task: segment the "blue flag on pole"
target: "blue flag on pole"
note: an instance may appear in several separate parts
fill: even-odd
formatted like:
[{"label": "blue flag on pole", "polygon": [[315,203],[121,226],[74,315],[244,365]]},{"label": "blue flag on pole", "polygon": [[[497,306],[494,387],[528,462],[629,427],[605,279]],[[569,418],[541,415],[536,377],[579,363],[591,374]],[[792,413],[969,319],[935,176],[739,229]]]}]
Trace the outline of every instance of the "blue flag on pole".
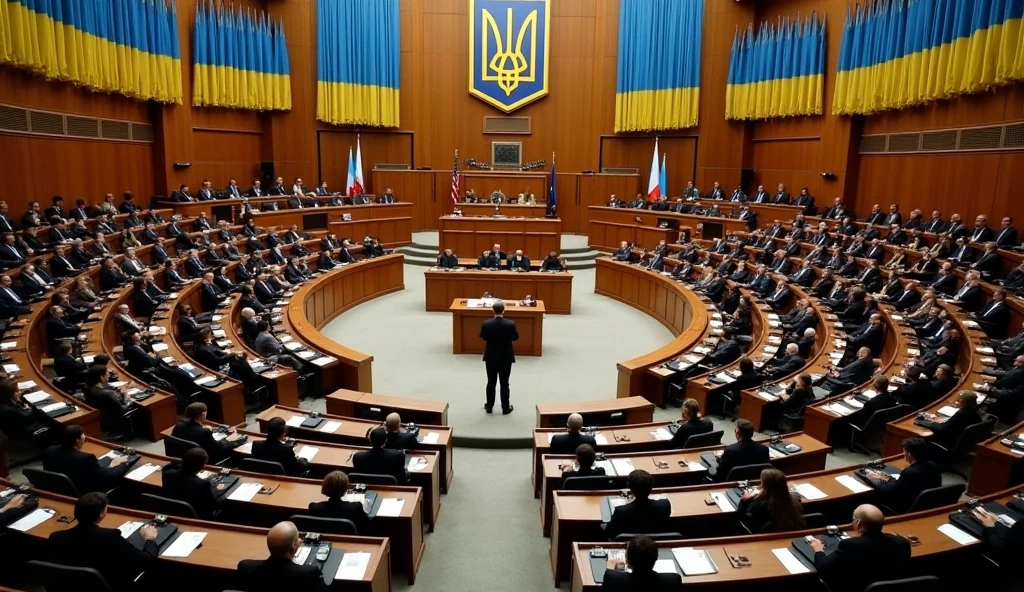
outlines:
[{"label": "blue flag on pole", "polygon": [[549,186],[549,190],[547,204],[547,213],[554,216],[556,208],[556,170],[554,156],[553,154],[552,161],[552,166]]}]

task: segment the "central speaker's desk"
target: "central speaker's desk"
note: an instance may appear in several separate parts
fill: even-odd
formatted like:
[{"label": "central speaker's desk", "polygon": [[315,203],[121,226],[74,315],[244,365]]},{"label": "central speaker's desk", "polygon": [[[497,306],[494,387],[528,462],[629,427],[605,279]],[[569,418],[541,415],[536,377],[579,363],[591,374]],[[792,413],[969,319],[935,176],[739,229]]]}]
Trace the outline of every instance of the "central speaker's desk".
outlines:
[{"label": "central speaker's desk", "polygon": [[491,250],[494,244],[501,244],[501,250],[511,255],[517,250],[522,250],[527,257],[540,261],[552,251],[560,252],[561,221],[557,219],[539,218],[511,218],[443,216],[438,221],[440,250],[451,249],[457,256],[477,258],[484,250]]},{"label": "central speaker's desk", "polygon": [[480,298],[486,292],[498,298],[513,300],[520,300],[531,294],[535,300],[543,301],[547,311],[556,314],[571,314],[572,285],[573,277],[571,273],[492,271],[473,269],[466,269],[454,271],[443,271],[439,269],[432,269],[425,272],[426,294],[426,310],[432,312],[447,312],[453,300],[465,298]]},{"label": "central speaker's desk", "polygon": [[[485,343],[479,336],[483,322],[493,317],[493,310],[489,307],[469,307],[466,299],[455,299],[449,308],[453,319],[453,354],[483,354]],[[515,322],[520,338],[514,343],[513,350],[516,355],[535,356],[542,356],[543,322],[545,307],[543,302],[539,301],[535,307],[520,306],[517,302],[506,302],[505,317]]]}]

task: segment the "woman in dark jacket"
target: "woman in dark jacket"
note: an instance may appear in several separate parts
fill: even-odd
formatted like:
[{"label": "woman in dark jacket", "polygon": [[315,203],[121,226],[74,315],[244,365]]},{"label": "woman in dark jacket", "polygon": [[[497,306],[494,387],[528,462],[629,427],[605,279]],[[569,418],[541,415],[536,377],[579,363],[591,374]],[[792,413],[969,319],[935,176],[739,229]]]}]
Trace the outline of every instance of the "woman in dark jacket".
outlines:
[{"label": "woman in dark jacket", "polygon": [[370,521],[362,503],[355,501],[346,501],[342,499],[348,491],[349,483],[348,476],[341,471],[332,471],[324,477],[321,493],[329,499],[321,502],[310,502],[309,507],[310,516],[350,520],[356,526],[357,534],[365,536],[368,534]]},{"label": "woman in dark jacket", "polygon": [[802,529],[805,525],[802,515],[802,506],[797,495],[789,491],[787,478],[781,471],[771,468],[762,470],[759,492],[748,491],[742,495],[738,508],[742,520],[753,533],[782,532]]},{"label": "woman in dark jacket", "polygon": [[779,396],[780,401],[779,410],[783,414],[791,416],[799,417],[803,416],[806,405],[813,400],[812,379],[808,373],[800,373],[794,381],[794,386],[792,391],[788,393],[784,393]]},{"label": "woman in dark jacket", "polygon": [[682,422],[673,436],[672,441],[673,446],[680,449],[684,448],[690,436],[702,434],[713,431],[714,427],[712,422],[708,419],[702,417],[700,411],[699,404],[695,399],[689,398],[682,402],[682,408],[681,412]]},{"label": "woman in dark jacket", "polygon": [[22,394],[15,379],[7,378],[0,381],[0,430],[10,438],[16,440],[28,440],[49,426],[50,421],[47,416],[22,398]]}]

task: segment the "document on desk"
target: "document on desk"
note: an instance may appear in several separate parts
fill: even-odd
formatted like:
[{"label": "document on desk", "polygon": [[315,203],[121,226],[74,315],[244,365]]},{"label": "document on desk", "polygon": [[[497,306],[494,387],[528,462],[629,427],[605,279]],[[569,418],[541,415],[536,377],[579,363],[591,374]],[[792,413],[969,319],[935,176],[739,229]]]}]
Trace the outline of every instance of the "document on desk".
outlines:
[{"label": "document on desk", "polygon": [[827,494],[822,491],[810,483],[803,483],[794,486],[794,490],[808,500],[815,500],[827,498]]},{"label": "document on desk", "polygon": [[411,457],[408,463],[407,469],[411,472],[421,472],[427,470],[428,466],[428,460],[424,457]]},{"label": "document on desk", "polygon": [[247,441],[246,443],[240,446],[236,449],[238,453],[243,454],[251,454],[252,450],[252,441]]},{"label": "document on desk", "polygon": [[735,512],[736,509],[728,498],[725,492],[712,492],[710,495],[722,512]]},{"label": "document on desk", "polygon": [[979,540],[970,534],[962,530],[950,523],[946,523],[936,528],[945,535],[961,545],[966,545],[979,542]]},{"label": "document on desk", "polygon": [[607,437],[603,433],[599,432],[595,432],[591,434],[593,435],[597,444],[601,446],[607,445],[608,443]]},{"label": "document on desk", "polygon": [[16,373],[20,371],[20,367],[16,364],[3,364],[2,368],[5,373],[12,374]]},{"label": "document on desk", "polygon": [[687,547],[685,548],[673,548],[671,551],[675,560],[679,565],[685,576],[694,576],[714,574],[718,571],[716,566],[711,558],[705,550]]},{"label": "document on desk", "polygon": [[136,468],[124,476],[127,478],[136,481],[143,481],[151,475],[160,470],[161,466],[149,463],[147,463]]},{"label": "document on desk", "polygon": [[679,574],[674,561],[670,559],[657,559],[653,569],[657,573]]},{"label": "document on desk", "polygon": [[634,465],[630,459],[611,459],[611,462],[615,470],[615,475],[627,475],[634,470]]},{"label": "document on desk", "polygon": [[596,461],[593,466],[602,468],[607,476],[617,476],[618,474],[615,469],[612,463],[606,459],[602,461]]},{"label": "document on desk", "polygon": [[377,512],[377,516],[388,517],[399,517],[404,505],[404,500],[395,498],[386,498],[381,501],[380,507]]},{"label": "document on desk", "polygon": [[26,532],[51,518],[57,514],[55,510],[43,508],[39,508],[28,514],[15,522],[10,524],[8,528],[22,532]]},{"label": "document on desk", "polygon": [[323,367],[337,360],[337,358],[330,356],[323,356],[312,361],[313,364]]},{"label": "document on desk", "polygon": [[361,580],[363,579],[371,557],[371,554],[367,552],[357,552],[353,553],[345,553],[335,575],[335,579],[352,580]]},{"label": "document on desk", "polygon": [[705,471],[708,469],[702,463],[698,462],[690,461],[686,461],[686,466],[689,471]]},{"label": "document on desk", "polygon": [[774,401],[778,400],[778,397],[772,394],[765,391],[759,391],[758,394],[760,397],[768,401]]},{"label": "document on desk", "polygon": [[247,502],[252,500],[262,488],[263,484],[259,482],[253,482],[251,483],[242,483],[232,491],[228,498],[235,501],[240,501]]},{"label": "document on desk", "polygon": [[296,427],[300,426],[308,418],[303,415],[294,415],[286,421],[286,425],[292,427]]},{"label": "document on desk", "polygon": [[17,341],[8,341],[0,343],[0,351],[5,351],[13,349],[17,347]]},{"label": "document on desk", "polygon": [[425,444],[436,444],[439,442],[440,434],[439,432],[428,432],[423,436],[422,443]]},{"label": "document on desk", "polygon": [[810,569],[797,559],[790,550],[789,548],[782,548],[778,549],[772,549],[773,553],[791,574],[798,574],[809,573]]},{"label": "document on desk", "polygon": [[178,538],[160,555],[164,557],[174,557],[185,558],[189,556],[194,550],[200,546],[207,534],[206,532],[182,532]]},{"label": "document on desk", "polygon": [[35,388],[37,385],[32,379],[27,381],[17,383],[19,390],[26,391],[31,388]]},{"label": "document on desk", "polygon": [[836,476],[835,480],[854,493],[864,493],[873,489],[859,480],[849,475]]},{"label": "document on desk", "polygon": [[958,410],[958,408],[950,406],[943,406],[936,412],[940,415],[944,416],[948,418],[956,414]]},{"label": "document on desk", "polygon": [[155,343],[151,345],[154,352],[158,352],[165,351],[169,349],[169,345],[162,343]]},{"label": "document on desk", "polygon": [[659,428],[651,432],[650,433],[655,440],[666,441],[672,439],[672,435],[670,431],[665,428]]},{"label": "document on desk", "polygon": [[34,405],[39,403],[50,398],[50,396],[47,392],[40,391],[30,393],[26,394],[21,397],[29,403]]},{"label": "document on desk", "polygon": [[342,422],[338,421],[327,421],[320,429],[319,431],[327,433],[333,433],[342,426]]},{"label": "document on desk", "polygon": [[304,445],[298,450],[297,455],[300,458],[304,458],[308,461],[312,461],[313,457],[316,455],[320,448],[314,446],[310,446]]},{"label": "document on desk", "polygon": [[135,532],[145,523],[137,521],[128,521],[117,527],[123,539],[127,539]]}]

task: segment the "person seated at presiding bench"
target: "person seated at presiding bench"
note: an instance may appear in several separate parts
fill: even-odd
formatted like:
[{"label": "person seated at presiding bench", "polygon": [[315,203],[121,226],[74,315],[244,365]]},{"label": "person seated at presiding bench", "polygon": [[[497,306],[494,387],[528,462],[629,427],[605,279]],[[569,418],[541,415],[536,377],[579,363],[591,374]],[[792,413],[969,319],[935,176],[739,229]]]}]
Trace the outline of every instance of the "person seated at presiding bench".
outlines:
[{"label": "person seated at presiding bench", "polygon": [[458,258],[453,253],[452,249],[445,249],[443,253],[437,258],[437,267],[445,269],[455,269],[458,265]]},{"label": "person seated at presiding bench", "polygon": [[649,473],[643,470],[634,470],[627,476],[627,485],[632,498],[631,502],[618,506],[613,512],[610,520],[605,527],[605,531],[610,541],[622,533],[648,534],[652,533],[665,532],[671,515],[671,503],[668,499],[651,500],[650,495],[654,485],[653,478]]},{"label": "person seated at presiding bench", "polygon": [[557,272],[566,271],[566,265],[565,261],[559,258],[557,251],[551,251],[541,264],[541,271],[548,272]]},{"label": "person seated at presiding bench", "polygon": [[351,502],[342,499],[349,490],[349,478],[345,473],[336,469],[325,476],[322,483],[321,493],[327,497],[327,501],[310,502],[308,507],[310,515],[323,518],[351,520],[356,529],[356,533],[366,536],[369,529],[370,520],[362,503],[357,501]]},{"label": "person seated at presiding bench", "polygon": [[212,430],[204,425],[207,418],[208,406],[200,402],[194,402],[187,406],[184,414],[186,419],[177,422],[171,433],[174,437],[194,443],[206,451],[210,458],[217,462],[227,457],[231,450],[239,446],[244,442],[241,435],[233,431],[227,437],[219,440],[215,437]]},{"label": "person seated at presiding bench", "polygon": [[673,446],[680,449],[684,448],[687,441],[691,436],[708,433],[714,430],[714,426],[711,420],[701,416],[699,404],[695,399],[689,398],[682,402],[681,417],[682,420],[672,438],[672,442]]},{"label": "person seated at presiding bench", "polygon": [[295,524],[287,521],[278,523],[269,530],[267,536],[267,546],[270,552],[270,558],[263,560],[241,560],[237,567],[241,579],[240,588],[249,592],[278,592],[285,590],[297,592],[325,591],[329,588],[325,585],[319,566],[299,565],[294,563],[295,554],[302,546],[303,540]]},{"label": "person seated at presiding bench", "polygon": [[867,474],[879,495],[879,501],[897,514],[907,512],[918,496],[924,490],[940,487],[942,483],[941,471],[934,463],[924,460],[928,452],[928,444],[923,438],[905,438],[902,442],[903,455],[909,466],[901,471],[898,479],[892,477],[886,472],[874,469],[867,469]]},{"label": "person seated at presiding bench", "polygon": [[595,467],[596,452],[593,447],[588,444],[580,444],[576,450],[576,458],[575,465],[562,473],[562,482],[560,488],[565,489],[567,479],[575,477],[605,476],[607,471],[602,467]]},{"label": "person seated at presiding bench", "polygon": [[875,582],[898,579],[907,576],[906,569],[911,556],[910,542],[904,537],[883,532],[884,515],[879,508],[866,504],[857,507],[853,514],[853,536],[840,541],[837,548],[830,554],[824,553],[824,545],[817,537],[809,542],[814,552],[814,567],[832,591],[860,592]]},{"label": "person seated at presiding bench", "polygon": [[743,521],[752,533],[784,532],[803,529],[805,525],[802,515],[802,506],[797,494],[790,492],[786,475],[777,469],[769,468],[761,471],[759,491],[748,490],[742,494],[737,510],[741,515]]},{"label": "person seated at presiding bench", "polygon": [[584,424],[582,416],[577,413],[571,413],[567,420],[567,433],[554,435],[550,442],[550,449],[552,454],[572,454],[582,444],[588,444],[593,447],[597,447],[596,438],[591,435],[586,435],[581,433]]},{"label": "person seated at presiding bench", "polygon": [[751,421],[744,419],[738,419],[735,424],[734,434],[737,441],[725,448],[717,458],[718,466],[716,471],[711,477],[714,482],[724,482],[727,478],[730,471],[734,468],[747,465],[768,463],[770,457],[768,448],[764,445],[751,440],[756,429]]},{"label": "person seated at presiding bench", "polygon": [[530,272],[530,259],[523,255],[523,250],[517,250],[513,256],[508,258],[507,267],[509,271]]},{"label": "person seated at presiding bench", "polygon": [[122,476],[128,473],[127,456],[120,455],[112,459],[108,466],[101,465],[94,454],[80,451],[86,441],[84,429],[78,425],[70,425],[65,427],[61,435],[59,444],[47,448],[44,453],[43,464],[44,470],[63,474],[68,477],[80,493],[105,490],[114,486]]},{"label": "person seated at presiding bench", "polygon": [[297,456],[293,445],[287,442],[288,427],[284,419],[276,416],[267,423],[265,440],[255,441],[252,445],[252,457],[256,459],[279,463],[289,476],[300,476],[308,472],[309,466],[308,460]]},{"label": "person seated at presiding bench", "polygon": [[161,472],[162,484],[162,494],[166,497],[188,503],[200,519],[210,519],[218,508],[221,502],[220,494],[225,490],[226,485],[222,483],[216,485],[198,475],[209,461],[208,453],[200,447],[188,449],[183,455],[179,466],[166,468]]},{"label": "person seated at presiding bench", "polygon": [[653,570],[659,556],[657,542],[646,536],[639,536],[630,540],[626,547],[626,564],[610,560],[603,579],[602,589],[621,592],[675,592],[682,589],[682,581],[678,573],[660,573]]},{"label": "person seated at presiding bench", "polygon": [[404,485],[409,481],[405,466],[405,455],[403,451],[386,449],[387,433],[385,428],[379,426],[370,430],[369,439],[372,449],[356,453],[353,457],[353,467],[355,472],[380,475],[393,475],[399,485]]}]

